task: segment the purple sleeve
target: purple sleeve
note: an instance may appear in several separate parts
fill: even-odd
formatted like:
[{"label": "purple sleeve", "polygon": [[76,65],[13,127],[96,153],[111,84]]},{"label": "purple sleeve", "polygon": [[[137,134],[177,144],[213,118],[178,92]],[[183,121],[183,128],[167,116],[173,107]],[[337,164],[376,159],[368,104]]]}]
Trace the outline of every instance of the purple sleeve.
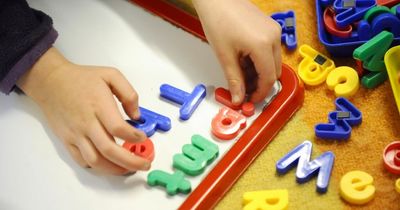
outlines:
[{"label": "purple sleeve", "polygon": [[28,51],[24,54],[20,60],[19,59],[0,83],[0,91],[6,94],[8,94],[12,91],[15,86],[18,79],[35,64],[36,61],[50,48],[51,48],[56,39],[58,35],[57,31],[53,28],[35,45]]}]

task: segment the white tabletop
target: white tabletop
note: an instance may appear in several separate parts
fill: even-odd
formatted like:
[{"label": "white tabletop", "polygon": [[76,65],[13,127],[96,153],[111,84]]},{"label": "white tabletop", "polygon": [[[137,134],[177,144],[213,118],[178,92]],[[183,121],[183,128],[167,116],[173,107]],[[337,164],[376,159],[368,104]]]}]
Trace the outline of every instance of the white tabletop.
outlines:
[{"label": "white tabletop", "polygon": [[[218,141],[210,135],[211,120],[221,106],[213,98],[213,87],[226,86],[222,71],[211,49],[207,44],[178,28],[126,1],[114,0],[69,0],[30,0],[31,7],[43,10],[53,18],[54,24],[60,35],[55,45],[74,63],[111,66],[119,68],[139,93],[141,106],[169,117],[172,121],[172,129],[165,133],[157,133],[151,137],[155,145],[156,156],[151,169],[161,169],[172,174],[172,156],[181,151],[182,145],[190,143],[190,139],[193,134],[199,134],[209,139],[220,147],[220,156],[200,177],[187,177],[194,189],[204,176],[235,141]],[[139,172],[130,177],[107,176],[95,174],[89,169],[84,169],[74,162],[60,141],[49,128],[39,107],[26,96],[13,93],[9,96],[0,95],[0,209],[99,209],[176,209],[186,197],[181,195],[170,197],[160,188],[150,188],[146,183],[147,173]],[[179,121],[179,107],[159,98],[159,88],[162,83],[167,83],[189,92],[199,83],[206,85],[208,95],[188,121]],[[248,122],[254,121],[254,116]]]}]

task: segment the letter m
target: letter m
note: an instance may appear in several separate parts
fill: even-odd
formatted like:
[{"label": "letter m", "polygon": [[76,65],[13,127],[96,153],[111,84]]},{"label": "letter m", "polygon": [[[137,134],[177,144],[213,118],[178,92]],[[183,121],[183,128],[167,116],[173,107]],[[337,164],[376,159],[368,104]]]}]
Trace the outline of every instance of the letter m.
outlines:
[{"label": "letter m", "polygon": [[286,173],[297,164],[296,179],[298,183],[302,183],[306,182],[312,178],[316,174],[318,174],[317,183],[317,191],[320,193],[325,193],[327,190],[335,157],[333,153],[329,151],[322,154],[311,162],[310,161],[312,149],[312,143],[309,141],[305,141],[296,147],[277,162],[276,167],[278,174],[284,174]]}]

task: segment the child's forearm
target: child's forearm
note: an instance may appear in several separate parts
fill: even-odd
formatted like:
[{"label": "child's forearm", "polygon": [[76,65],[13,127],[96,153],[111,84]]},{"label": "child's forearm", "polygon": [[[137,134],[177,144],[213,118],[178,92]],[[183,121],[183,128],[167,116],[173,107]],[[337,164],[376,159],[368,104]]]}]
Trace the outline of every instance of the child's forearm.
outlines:
[{"label": "child's forearm", "polygon": [[[193,5],[196,10],[202,9],[201,8],[201,6],[208,2],[207,0],[192,0]],[[209,0],[209,1],[213,1],[214,0]]]},{"label": "child's forearm", "polygon": [[[214,0],[192,0],[193,5],[197,11],[197,9],[200,9],[208,4],[208,5],[214,3],[212,2],[217,0]],[[219,1],[224,1],[222,0],[218,0]]]}]

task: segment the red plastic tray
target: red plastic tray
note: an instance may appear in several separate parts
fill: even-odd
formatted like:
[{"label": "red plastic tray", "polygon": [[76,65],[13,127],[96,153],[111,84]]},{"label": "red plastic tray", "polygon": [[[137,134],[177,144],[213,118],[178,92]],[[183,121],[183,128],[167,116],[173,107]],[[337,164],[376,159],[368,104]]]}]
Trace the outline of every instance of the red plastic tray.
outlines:
[{"label": "red plastic tray", "polygon": [[[282,70],[282,75],[280,81],[282,85],[282,90],[263,112],[258,117],[217,164],[205,177],[201,183],[193,190],[178,209],[212,209],[241,175],[263,150],[297,110],[301,107],[304,96],[304,89],[295,72],[287,65],[283,63]],[[199,18],[179,8],[175,5],[169,2],[162,0],[130,0],[134,3],[157,15],[183,29],[204,40],[206,40]]]}]

